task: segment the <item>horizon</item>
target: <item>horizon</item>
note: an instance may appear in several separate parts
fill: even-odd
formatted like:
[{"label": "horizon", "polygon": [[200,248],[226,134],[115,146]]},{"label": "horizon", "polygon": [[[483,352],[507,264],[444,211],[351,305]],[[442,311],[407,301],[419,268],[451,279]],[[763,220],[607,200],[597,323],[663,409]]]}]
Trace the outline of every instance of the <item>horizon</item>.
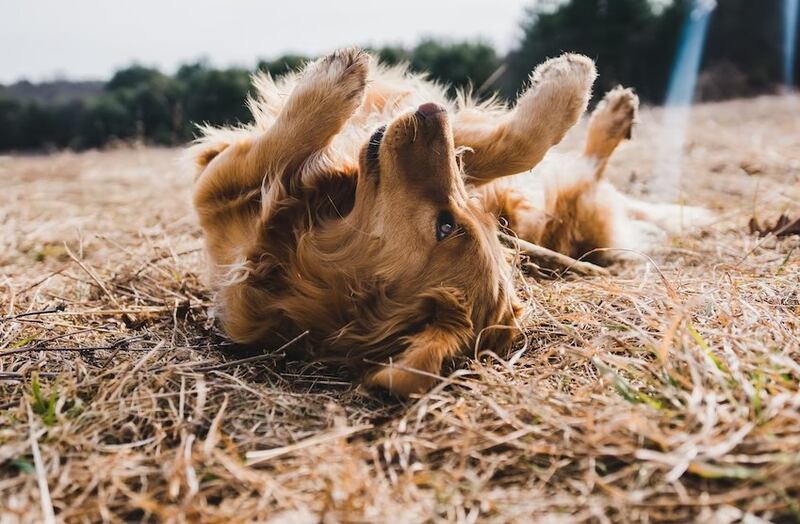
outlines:
[{"label": "horizon", "polygon": [[[432,4],[421,0],[408,0],[403,8],[387,14],[387,7],[363,0],[342,0],[334,4],[319,0],[282,4],[279,9],[249,0],[231,0],[221,11],[217,0],[200,0],[193,2],[160,2],[145,0],[129,13],[119,16],[117,6],[97,0],[86,0],[78,5],[44,0],[38,2],[15,2],[0,21],[0,46],[17,51],[5,54],[0,69],[0,83],[70,81],[101,81],[109,78],[115,71],[137,63],[172,74],[182,64],[206,61],[213,67],[226,68],[233,67],[254,68],[258,60],[275,58],[287,53],[321,55],[335,48],[349,46],[413,45],[425,37],[451,41],[484,41],[502,53],[507,52],[521,35],[519,25],[531,1],[501,0],[488,4],[479,0],[441,0]],[[266,31],[259,25],[268,20]]]}]

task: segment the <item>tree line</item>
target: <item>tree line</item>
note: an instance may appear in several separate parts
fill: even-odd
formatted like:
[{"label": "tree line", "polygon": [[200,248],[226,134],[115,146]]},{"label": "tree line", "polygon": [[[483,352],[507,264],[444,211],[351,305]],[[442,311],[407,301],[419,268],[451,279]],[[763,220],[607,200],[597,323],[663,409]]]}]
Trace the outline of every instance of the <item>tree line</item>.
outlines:
[{"label": "tree line", "polygon": [[[540,0],[528,8],[521,24],[522,36],[516,46],[503,57],[485,42],[453,42],[427,39],[412,47],[388,46],[371,49],[380,61],[388,64],[407,63],[411,70],[426,72],[434,79],[449,85],[451,90],[470,86],[478,97],[497,95],[511,100],[524,85],[531,70],[544,59],[568,51],[584,53],[597,61],[600,76],[596,90],[599,94],[619,83],[634,87],[646,102],[662,103],[684,24],[693,9],[694,0]],[[86,96],[57,97],[49,89],[47,98],[20,96],[20,89],[0,89],[0,151],[64,148],[82,149],[100,147],[115,141],[140,141],[151,144],[174,145],[193,139],[197,123],[230,124],[250,121],[244,102],[251,89],[250,78],[253,71],[240,68],[217,69],[202,61],[182,66],[172,76],[137,64],[118,71],[106,83],[87,92]],[[782,82],[782,0],[721,0],[711,19],[697,95],[700,99],[711,100],[773,92]],[[311,56],[286,55],[257,63],[256,69],[278,76],[302,66]]]}]

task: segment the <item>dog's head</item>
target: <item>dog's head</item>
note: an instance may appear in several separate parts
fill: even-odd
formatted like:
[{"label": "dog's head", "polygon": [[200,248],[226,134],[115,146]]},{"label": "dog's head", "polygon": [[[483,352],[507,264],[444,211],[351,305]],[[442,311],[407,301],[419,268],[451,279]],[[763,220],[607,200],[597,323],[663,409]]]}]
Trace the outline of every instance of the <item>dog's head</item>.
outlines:
[{"label": "dog's head", "polygon": [[513,326],[520,309],[515,305],[508,254],[498,240],[496,218],[484,209],[479,199],[471,198],[462,178],[447,112],[440,106],[429,103],[377,130],[361,150],[358,182],[353,210],[347,218],[352,253],[360,253],[362,265],[376,281],[385,282],[384,295],[394,295],[381,302],[380,322],[392,324],[391,332],[402,333],[403,349],[394,355],[391,366],[374,369],[367,377],[367,383],[384,387],[398,394],[406,394],[430,387],[444,360],[474,345],[497,351],[506,350],[513,338]]}]

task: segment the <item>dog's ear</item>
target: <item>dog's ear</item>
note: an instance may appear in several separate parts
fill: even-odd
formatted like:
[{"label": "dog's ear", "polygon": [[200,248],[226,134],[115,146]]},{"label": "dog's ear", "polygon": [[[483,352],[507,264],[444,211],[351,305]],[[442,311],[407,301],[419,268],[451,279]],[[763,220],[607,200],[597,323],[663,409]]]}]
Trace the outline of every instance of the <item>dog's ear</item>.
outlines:
[{"label": "dog's ear", "polygon": [[429,323],[417,333],[404,337],[405,350],[384,367],[367,374],[364,380],[365,385],[383,388],[398,396],[407,396],[411,394],[424,392],[433,385],[445,361],[459,353],[472,339],[473,329],[469,311],[457,291],[449,289],[437,289],[425,294],[422,300]]},{"label": "dog's ear", "polygon": [[403,353],[395,360],[390,361],[386,366],[367,375],[364,381],[366,385],[383,388],[396,395],[405,397],[413,393],[421,393],[429,389],[435,382],[445,360],[457,354],[461,348],[463,342],[460,336],[435,327],[428,327],[418,334],[408,337],[409,344]]},{"label": "dog's ear", "polygon": [[477,352],[472,356],[477,359],[482,351],[490,351],[502,357],[506,356],[513,346],[514,342],[521,332],[519,321],[523,314],[525,309],[515,296],[510,299],[500,296],[495,309],[498,313],[492,324],[488,326],[476,334],[476,342],[474,346]]}]

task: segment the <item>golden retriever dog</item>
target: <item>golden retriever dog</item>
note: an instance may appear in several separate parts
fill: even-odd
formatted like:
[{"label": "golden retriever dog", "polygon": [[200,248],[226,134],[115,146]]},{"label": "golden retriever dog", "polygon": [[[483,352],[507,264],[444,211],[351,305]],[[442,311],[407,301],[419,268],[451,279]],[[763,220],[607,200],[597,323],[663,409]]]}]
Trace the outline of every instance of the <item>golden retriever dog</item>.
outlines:
[{"label": "golden retriever dog", "polygon": [[[619,88],[609,93],[591,117],[584,155],[550,162],[552,174],[527,174],[585,113],[596,71],[591,59],[569,53],[541,64],[512,109],[496,102],[477,103],[462,95],[451,101],[443,88],[401,68],[375,65],[369,55],[357,49],[345,49],[312,63],[301,72],[274,81],[265,75],[255,77],[257,96],[249,102],[254,124],[224,129],[204,128],[204,136],[189,150],[197,169],[193,201],[206,239],[212,287],[217,292],[220,319],[228,336],[236,342],[270,344],[308,332],[303,341],[309,358],[347,363],[362,374],[363,382],[401,396],[430,389],[448,358],[489,348],[500,355],[510,348],[518,334],[521,313],[513,281],[514,253],[497,238],[502,223],[522,239],[576,257],[600,248],[640,247],[656,224],[668,229],[676,214],[674,207],[642,204],[620,194],[602,178],[607,160],[621,140],[629,136],[639,101],[631,91]],[[644,236],[631,226],[647,222]]]}]

